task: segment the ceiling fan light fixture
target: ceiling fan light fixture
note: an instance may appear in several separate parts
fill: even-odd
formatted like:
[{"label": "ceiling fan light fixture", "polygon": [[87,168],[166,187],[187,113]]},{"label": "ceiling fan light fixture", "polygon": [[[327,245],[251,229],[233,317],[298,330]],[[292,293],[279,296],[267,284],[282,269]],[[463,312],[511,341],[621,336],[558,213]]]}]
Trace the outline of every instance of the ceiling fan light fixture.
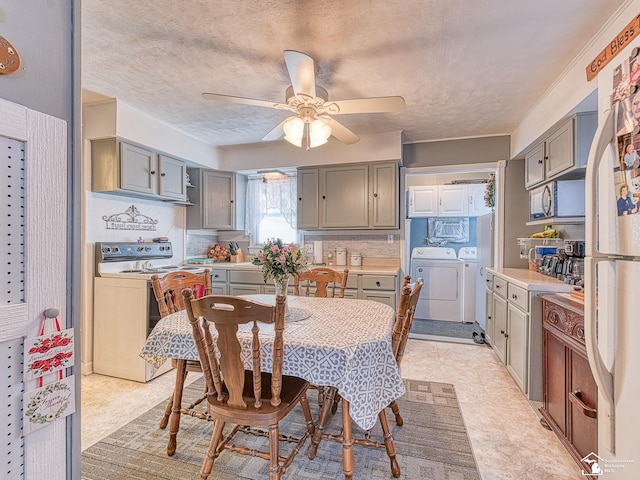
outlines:
[{"label": "ceiling fan light fixture", "polygon": [[310,148],[313,148],[327,143],[328,139],[331,135],[331,127],[319,119],[315,119],[309,126]]},{"label": "ceiling fan light fixture", "polygon": [[291,117],[283,124],[283,130],[285,134],[285,140],[294,145],[300,147],[302,146],[302,141],[304,134],[305,123],[301,118],[297,117]]}]

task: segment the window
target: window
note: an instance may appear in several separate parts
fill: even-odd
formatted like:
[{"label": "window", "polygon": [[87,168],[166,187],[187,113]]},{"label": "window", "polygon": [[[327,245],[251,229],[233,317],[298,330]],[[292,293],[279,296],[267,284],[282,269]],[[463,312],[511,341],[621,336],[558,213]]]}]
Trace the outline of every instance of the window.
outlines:
[{"label": "window", "polygon": [[251,243],[255,245],[264,243],[270,238],[280,238],[285,242],[297,242],[298,238],[296,226],[297,188],[297,179],[296,174],[279,174],[274,174],[254,176],[249,177],[247,186],[246,219],[245,234],[251,237]]}]

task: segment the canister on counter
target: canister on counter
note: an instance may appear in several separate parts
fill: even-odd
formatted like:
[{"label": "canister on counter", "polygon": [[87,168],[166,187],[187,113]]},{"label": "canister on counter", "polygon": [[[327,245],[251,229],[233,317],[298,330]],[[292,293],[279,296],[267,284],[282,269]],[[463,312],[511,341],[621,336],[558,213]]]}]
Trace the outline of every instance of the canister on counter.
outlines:
[{"label": "canister on counter", "polygon": [[347,264],[347,253],[346,249],[342,247],[338,247],[337,249],[336,247],[336,265],[339,266],[346,266]]},{"label": "canister on counter", "polygon": [[362,264],[362,257],[360,253],[351,252],[350,259],[351,266],[361,266]]}]

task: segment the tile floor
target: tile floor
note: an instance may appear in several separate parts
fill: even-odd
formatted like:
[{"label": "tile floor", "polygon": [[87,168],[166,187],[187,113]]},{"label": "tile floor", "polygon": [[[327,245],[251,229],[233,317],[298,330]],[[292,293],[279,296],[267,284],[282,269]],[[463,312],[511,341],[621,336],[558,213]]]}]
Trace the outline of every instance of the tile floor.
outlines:
[{"label": "tile floor", "polygon": [[[402,365],[403,378],[452,383],[455,387],[482,480],[531,479],[577,480],[583,478],[578,467],[554,435],[540,425],[538,417],[492,350],[486,346],[419,340],[411,339],[408,343]],[[82,449],[87,448],[170,395],[174,378],[172,371],[146,384],[97,375],[89,375],[82,378]],[[188,379],[195,380],[196,376],[190,373]],[[117,410],[117,415],[108,415]]]}]

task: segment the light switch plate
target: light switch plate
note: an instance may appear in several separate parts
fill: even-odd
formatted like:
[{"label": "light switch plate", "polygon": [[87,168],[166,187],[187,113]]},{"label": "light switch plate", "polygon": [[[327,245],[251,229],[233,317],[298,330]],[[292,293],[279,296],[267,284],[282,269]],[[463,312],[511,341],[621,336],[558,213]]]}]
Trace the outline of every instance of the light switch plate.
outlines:
[{"label": "light switch plate", "polygon": [[393,234],[389,234],[388,236],[387,234],[387,243],[389,244],[393,244]]}]

